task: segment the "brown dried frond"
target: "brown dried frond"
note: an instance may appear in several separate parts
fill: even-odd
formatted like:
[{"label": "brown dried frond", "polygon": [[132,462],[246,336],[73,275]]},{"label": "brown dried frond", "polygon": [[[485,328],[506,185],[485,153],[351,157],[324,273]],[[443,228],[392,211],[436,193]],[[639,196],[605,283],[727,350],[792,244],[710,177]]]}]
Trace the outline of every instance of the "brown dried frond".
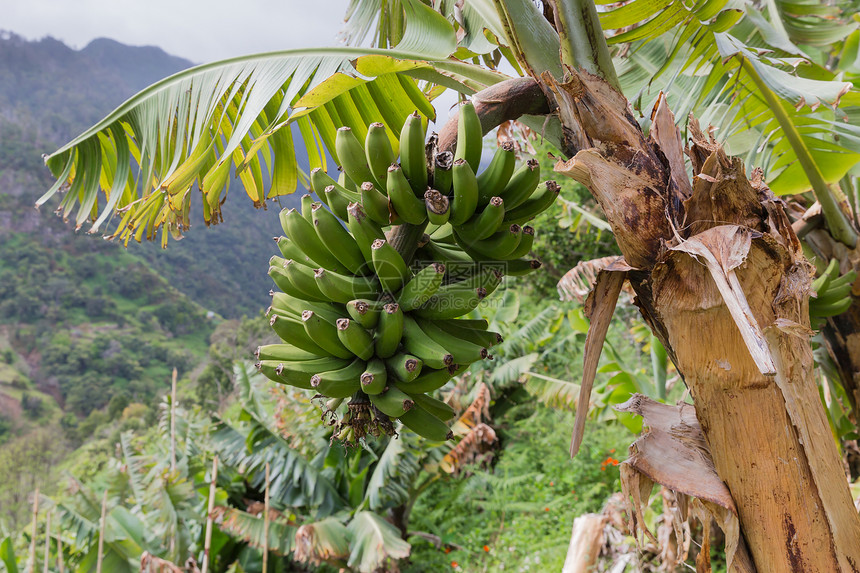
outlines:
[{"label": "brown dried frond", "polygon": [[477,387],[476,392],[476,396],[471,404],[453,425],[452,430],[455,435],[464,435],[481,423],[490,420],[489,407],[492,398],[488,386],[482,382]]},{"label": "brown dried frond", "polygon": [[200,573],[194,558],[189,558],[184,567],[180,567],[173,563],[155,556],[146,551],[141,555],[140,568],[140,573]]},{"label": "brown dried frond", "polygon": [[446,454],[440,463],[440,468],[447,473],[456,474],[466,466],[479,461],[488,461],[492,456],[492,451],[498,443],[498,439],[494,430],[488,425],[481,423],[473,428],[459,443]]}]

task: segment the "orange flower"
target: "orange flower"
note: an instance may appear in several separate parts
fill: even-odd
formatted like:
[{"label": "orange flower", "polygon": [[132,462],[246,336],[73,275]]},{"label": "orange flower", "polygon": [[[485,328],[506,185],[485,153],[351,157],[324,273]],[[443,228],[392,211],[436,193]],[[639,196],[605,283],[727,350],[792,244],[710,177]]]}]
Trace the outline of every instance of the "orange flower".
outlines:
[{"label": "orange flower", "polygon": [[452,568],[456,568],[455,569],[459,567],[458,563],[456,561],[452,561],[451,564]]},{"label": "orange flower", "polygon": [[490,550],[490,549],[488,545],[485,545],[484,544],[483,549],[485,552],[489,552]]},{"label": "orange flower", "polygon": [[615,450],[617,449],[613,448],[609,450],[610,453],[614,453],[617,451]]},{"label": "orange flower", "polygon": [[550,481],[552,482],[549,482],[550,487],[551,486],[554,486],[554,482]]},{"label": "orange flower", "polygon": [[445,547],[444,551],[446,555],[447,554],[451,552],[451,548],[449,547]]},{"label": "orange flower", "polygon": [[545,507],[545,511],[548,512],[551,510],[547,507]]}]

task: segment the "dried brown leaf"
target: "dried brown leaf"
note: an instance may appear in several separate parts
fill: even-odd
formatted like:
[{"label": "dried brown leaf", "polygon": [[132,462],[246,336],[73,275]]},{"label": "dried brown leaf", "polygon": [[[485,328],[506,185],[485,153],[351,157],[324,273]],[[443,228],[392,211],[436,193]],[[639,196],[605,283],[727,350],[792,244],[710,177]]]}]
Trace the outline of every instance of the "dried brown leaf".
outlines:
[{"label": "dried brown leaf", "polygon": [[603,270],[598,273],[594,289],[586,301],[585,312],[591,321],[585,343],[583,363],[583,373],[570,448],[571,457],[576,455],[582,442],[591,393],[602,348],[617,301],[627,273],[623,271],[611,271]]}]

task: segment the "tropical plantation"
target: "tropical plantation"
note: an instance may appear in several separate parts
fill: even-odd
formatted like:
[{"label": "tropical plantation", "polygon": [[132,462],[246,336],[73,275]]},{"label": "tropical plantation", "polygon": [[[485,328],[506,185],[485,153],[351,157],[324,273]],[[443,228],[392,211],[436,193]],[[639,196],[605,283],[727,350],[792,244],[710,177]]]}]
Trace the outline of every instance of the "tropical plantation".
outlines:
[{"label": "tropical plantation", "polygon": [[171,57],[98,40],[82,50],[0,34],[0,202],[0,560],[7,571],[286,572],[562,571],[567,572],[860,572],[860,13],[857,0],[634,0],[613,3],[584,0],[351,0],[333,46],[264,53],[195,66]]}]

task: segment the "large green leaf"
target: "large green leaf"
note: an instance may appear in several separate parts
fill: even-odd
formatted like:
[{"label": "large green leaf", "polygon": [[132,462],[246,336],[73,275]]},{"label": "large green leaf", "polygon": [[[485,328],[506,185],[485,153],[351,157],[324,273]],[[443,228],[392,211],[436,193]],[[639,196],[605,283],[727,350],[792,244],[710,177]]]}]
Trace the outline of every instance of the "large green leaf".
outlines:
[{"label": "large green leaf", "polygon": [[378,510],[406,503],[409,499],[410,491],[421,468],[416,453],[418,447],[411,435],[402,433],[399,437],[389,439],[385,449],[376,464],[367,485],[365,500],[371,510]]},{"label": "large green leaf", "polygon": [[216,511],[219,516],[219,528],[232,536],[241,540],[258,549],[262,549],[267,538],[266,544],[270,551],[278,555],[287,555],[293,551],[295,534],[297,527],[291,524],[280,514],[275,514],[269,523],[268,536],[266,533],[264,519],[259,515],[253,515],[247,512],[231,507],[220,507]]},{"label": "large green leaf", "polygon": [[[855,239],[837,205],[838,195],[832,186],[860,161],[860,139],[857,126],[848,121],[860,95],[850,83],[843,80],[793,43],[802,37],[788,33],[781,16],[787,10],[817,12],[806,4],[767,2],[763,13],[751,2],[726,3],[721,0],[693,4],[683,30],[665,33],[655,29],[643,35],[632,45],[629,60],[620,62],[620,81],[638,109],[647,110],[661,91],[668,94],[670,106],[681,123],[692,113],[715,128],[716,137],[727,145],[732,154],[745,155],[747,165],[763,167],[768,183],[776,194],[798,193],[812,189],[821,203],[829,226],[844,241],[852,245]],[[671,0],[637,0],[603,15],[604,23],[633,26],[632,30],[642,30],[668,10],[687,10]],[[806,21],[827,27],[816,12]]]},{"label": "large green leaf", "polygon": [[355,514],[347,528],[351,536],[350,547],[350,555],[348,563],[350,567],[363,573],[372,573],[383,567],[390,560],[404,559],[409,556],[411,548],[410,544],[401,539],[400,532],[390,523],[375,513],[368,511],[362,511]]},{"label": "large green leaf", "polygon": [[[113,235],[125,240],[154,239],[160,230],[163,245],[171,233],[177,236],[190,226],[191,191],[195,183],[203,194],[203,213],[206,224],[218,222],[232,167],[254,204],[262,206],[266,199],[294,192],[298,173],[290,125],[297,122],[311,156],[318,165],[324,162],[323,141],[331,154],[334,130],[344,124],[363,132],[368,122],[382,119],[396,139],[403,118],[416,107],[432,117],[432,109],[413,78],[426,79],[469,93],[506,77],[448,57],[456,48],[455,30],[444,17],[415,0],[403,2],[413,12],[397,50],[342,47],[273,52],[199,66],[162,80],[128,100],[103,120],[46,159],[58,181],[37,203],[42,204],[69,184],[57,211],[67,218],[77,208],[75,218],[78,228],[88,220],[95,220],[90,232],[96,232],[112,215],[121,215]],[[313,104],[318,113],[295,108],[304,95],[310,97],[300,105]],[[334,89],[325,82],[334,78],[347,78]],[[337,113],[347,109],[359,110],[356,114]]]},{"label": "large green leaf", "polygon": [[0,545],[0,561],[2,561],[6,569],[7,573],[18,573],[17,563],[14,550],[14,546],[11,537],[5,537]]}]

